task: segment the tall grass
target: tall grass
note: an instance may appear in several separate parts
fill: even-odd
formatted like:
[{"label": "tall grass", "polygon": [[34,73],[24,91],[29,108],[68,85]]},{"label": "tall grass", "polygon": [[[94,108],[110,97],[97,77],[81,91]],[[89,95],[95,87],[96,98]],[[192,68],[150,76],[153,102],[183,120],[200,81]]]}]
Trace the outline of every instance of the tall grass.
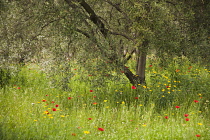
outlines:
[{"label": "tall grass", "polygon": [[[180,62],[180,60],[176,60],[166,68],[160,68],[157,61],[152,61],[148,62],[147,71],[147,85],[139,85],[136,89],[132,89],[128,81],[124,77],[122,72],[119,77],[113,71],[110,76],[103,76],[95,74],[90,74],[77,64],[72,67],[68,79],[69,83],[64,83],[67,88],[63,88],[63,84],[61,80],[66,73],[62,73],[49,77],[43,72],[39,66],[30,64],[23,67],[18,75],[12,77],[9,84],[0,90],[0,104],[1,108],[0,119],[0,139],[5,140],[22,140],[26,139],[37,140],[43,139],[50,140],[84,139],[97,140],[158,140],[193,140],[199,139],[208,140],[210,136],[209,102],[210,96],[210,78],[209,71],[203,67],[195,64],[191,64],[187,61]],[[51,82],[53,78],[55,82]]]}]

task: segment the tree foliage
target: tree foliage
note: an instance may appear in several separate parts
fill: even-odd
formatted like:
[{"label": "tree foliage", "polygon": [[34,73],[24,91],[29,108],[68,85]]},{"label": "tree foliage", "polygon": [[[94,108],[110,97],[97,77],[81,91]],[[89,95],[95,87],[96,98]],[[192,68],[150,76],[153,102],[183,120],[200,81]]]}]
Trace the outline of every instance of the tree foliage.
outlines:
[{"label": "tree foliage", "polygon": [[[0,2],[1,8],[1,29],[0,34],[1,40],[1,48],[0,48],[2,63],[2,67],[12,63],[20,63],[29,61],[40,62],[44,65],[48,66],[52,64],[69,63],[65,61],[71,59],[76,59],[84,63],[88,60],[94,58],[102,60],[100,65],[102,70],[108,70],[104,68],[109,66],[110,70],[115,69],[125,71],[125,74],[132,84],[144,83],[145,76],[146,55],[152,52],[163,61],[162,65],[164,66],[166,60],[175,56],[180,56],[184,55],[194,61],[201,60],[202,62],[209,63],[209,37],[210,31],[209,27],[210,19],[210,3],[208,0],[198,1],[185,1],[173,0],[169,1],[161,0],[141,0],[143,1],[133,0],[124,1],[118,0],[113,1],[107,0],[51,0],[37,1],[33,0],[27,1],[22,0],[14,1],[5,0]],[[130,71],[125,65],[134,53],[137,61],[136,74]]]}]

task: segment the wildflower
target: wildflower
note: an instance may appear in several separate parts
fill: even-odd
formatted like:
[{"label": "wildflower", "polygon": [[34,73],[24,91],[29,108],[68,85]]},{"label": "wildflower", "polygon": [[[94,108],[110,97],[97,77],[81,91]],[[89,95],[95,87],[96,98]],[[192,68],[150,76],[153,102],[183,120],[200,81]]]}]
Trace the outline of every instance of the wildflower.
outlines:
[{"label": "wildflower", "polygon": [[52,111],[56,111],[56,108],[52,108]]},{"label": "wildflower", "polygon": [[88,118],[88,120],[92,120],[92,118]]},{"label": "wildflower", "polygon": [[89,131],[84,131],[83,130],[84,134],[89,134],[91,132]]},{"label": "wildflower", "polygon": [[184,114],[185,117],[188,117],[190,115],[188,114]]},{"label": "wildflower", "polygon": [[104,131],[104,129],[102,128],[98,128],[99,131]]},{"label": "wildflower", "polygon": [[45,110],[47,111],[44,111],[44,114],[50,114],[49,111]]},{"label": "wildflower", "polygon": [[93,92],[93,90],[90,90],[90,92]]},{"label": "wildflower", "polygon": [[181,70],[179,69],[174,70],[177,72],[178,72]]},{"label": "wildflower", "polygon": [[149,67],[152,67],[152,65],[149,65]]},{"label": "wildflower", "polygon": [[107,100],[104,100],[104,102],[107,102]]},{"label": "wildflower", "polygon": [[195,104],[196,103],[200,102],[198,100],[194,100]]},{"label": "wildflower", "polygon": [[184,120],[188,121],[191,119],[187,118]]},{"label": "wildflower", "polygon": [[122,104],[125,104],[124,100],[123,102],[122,100]]},{"label": "wildflower", "polygon": [[96,105],[98,104],[95,102],[91,104]]},{"label": "wildflower", "polygon": [[89,75],[87,76],[91,76],[93,75]]},{"label": "wildflower", "polygon": [[50,95],[45,95],[48,96]]},{"label": "wildflower", "polygon": [[17,89],[22,89],[19,87],[17,87]]},{"label": "wildflower", "polygon": [[45,98],[44,100],[43,98],[42,102],[46,102]]},{"label": "wildflower", "polygon": [[198,123],[198,125],[204,125],[202,123]]},{"label": "wildflower", "polygon": [[166,88],[170,88],[170,86],[166,86]]},{"label": "wildflower", "polygon": [[170,117],[166,116],[163,118],[167,119]]},{"label": "wildflower", "polygon": [[68,97],[68,100],[72,99],[72,97]]},{"label": "wildflower", "polygon": [[201,135],[197,134],[196,137],[201,137]]},{"label": "wildflower", "polygon": [[72,133],[72,136],[76,136],[76,133]]},{"label": "wildflower", "polygon": [[73,69],[76,70],[78,69]]},{"label": "wildflower", "polygon": [[175,106],[175,108],[180,108],[180,106]]},{"label": "wildflower", "polygon": [[38,120],[33,120],[36,122]]},{"label": "wildflower", "polygon": [[51,103],[55,103],[53,100]]},{"label": "wildflower", "polygon": [[139,99],[139,97],[134,97],[134,99]]},{"label": "wildflower", "polygon": [[136,89],[136,87],[134,86],[130,87],[133,89]]},{"label": "wildflower", "polygon": [[190,69],[193,67],[191,66],[189,67],[187,68]]},{"label": "wildflower", "polygon": [[59,105],[55,105],[55,107],[59,107]]},{"label": "wildflower", "polygon": [[124,73],[124,71],[121,71],[121,73]]}]

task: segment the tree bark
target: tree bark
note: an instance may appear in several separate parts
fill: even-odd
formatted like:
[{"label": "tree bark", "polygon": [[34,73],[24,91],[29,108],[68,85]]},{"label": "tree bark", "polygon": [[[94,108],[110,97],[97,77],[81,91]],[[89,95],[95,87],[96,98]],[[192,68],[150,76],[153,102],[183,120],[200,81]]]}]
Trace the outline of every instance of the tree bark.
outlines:
[{"label": "tree bark", "polygon": [[149,41],[148,40],[144,40],[141,47],[142,48],[141,52],[138,48],[137,51],[137,58],[138,56],[137,61],[136,74],[137,76],[136,75],[137,79],[137,83],[142,84],[146,84],[145,76],[146,64],[147,49],[149,44]]},{"label": "tree bark", "polygon": [[136,71],[137,83],[141,84],[145,84],[146,83],[145,79],[145,75],[146,63],[146,53],[140,52],[139,56],[137,60],[137,67]]}]

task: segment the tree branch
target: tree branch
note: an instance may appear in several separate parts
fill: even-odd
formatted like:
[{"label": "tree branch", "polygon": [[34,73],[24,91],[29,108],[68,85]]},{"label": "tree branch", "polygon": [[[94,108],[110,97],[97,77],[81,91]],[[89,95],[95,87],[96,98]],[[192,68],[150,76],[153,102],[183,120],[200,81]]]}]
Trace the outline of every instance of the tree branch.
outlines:
[{"label": "tree branch", "polygon": [[133,40],[133,38],[131,38],[126,35],[122,33],[115,32],[109,31],[109,33],[115,35],[119,35],[129,40]]},{"label": "tree branch", "polygon": [[124,17],[128,20],[126,21],[131,21],[129,17],[128,19],[128,15],[123,11],[122,10],[119,6],[119,4],[115,4],[113,3],[109,0],[105,0],[105,1],[115,8],[115,9],[124,15]]}]

